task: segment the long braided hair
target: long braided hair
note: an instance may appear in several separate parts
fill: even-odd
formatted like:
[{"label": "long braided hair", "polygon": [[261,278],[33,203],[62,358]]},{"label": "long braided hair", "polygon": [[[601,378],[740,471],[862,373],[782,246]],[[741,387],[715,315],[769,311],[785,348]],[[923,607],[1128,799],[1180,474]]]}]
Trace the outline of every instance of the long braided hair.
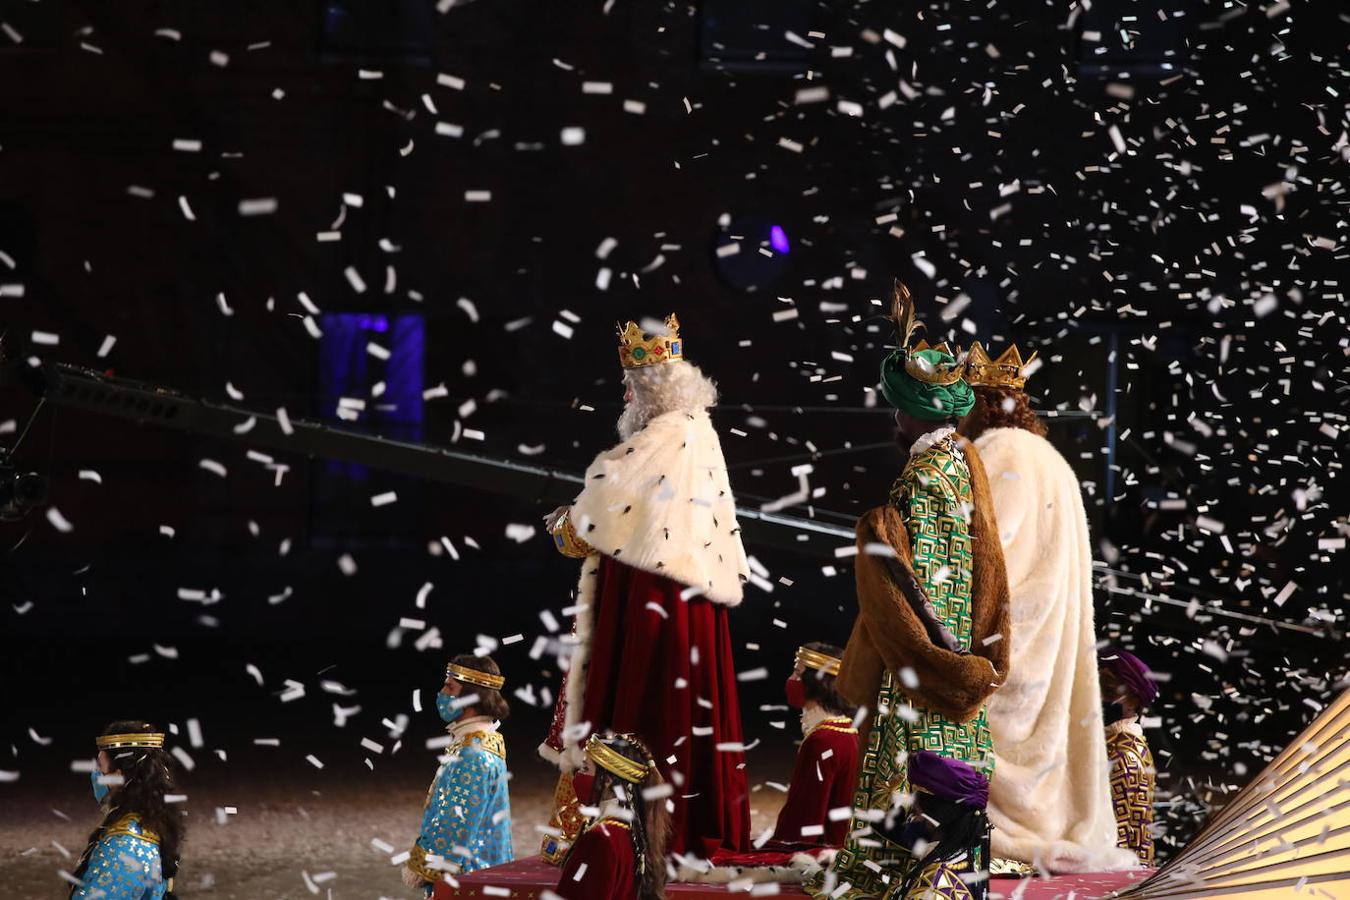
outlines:
[{"label": "long braided hair", "polygon": [[[181,844],[185,833],[182,814],[170,808],[165,796],[175,790],[172,772],[173,760],[163,749],[126,748],[106,751],[111,761],[111,774],[121,775],[124,782],[105,799],[106,811],[100,823],[92,832],[75,873],[76,877],[82,879],[96,846],[109,828],[131,813],[136,815],[143,829],[154,832],[159,838],[162,877],[166,881],[176,875]],[[155,732],[160,729],[142,720],[124,720],[111,723],[102,731],[102,735]]]},{"label": "long braided hair", "polygon": [[619,734],[601,738],[608,747],[632,761],[647,767],[647,776],[640,785],[625,781],[598,766],[591,799],[595,805],[612,796],[618,796],[632,811],[631,831],[639,877],[638,900],[665,900],[667,875],[666,851],[670,828],[670,818],[664,794],[655,790],[656,796],[648,797],[643,795],[665,784],[650,751],[640,739],[632,734]]},{"label": "long braided hair", "polygon": [[[986,810],[982,807],[974,807],[928,793],[922,793],[919,807],[912,812],[909,821],[914,823],[920,816],[936,821],[937,842],[927,847],[923,857],[912,866],[896,896],[904,897],[929,865],[953,859],[963,853],[971,854],[972,848],[982,845],[989,831]],[[983,863],[987,869],[989,860],[984,858]]]}]

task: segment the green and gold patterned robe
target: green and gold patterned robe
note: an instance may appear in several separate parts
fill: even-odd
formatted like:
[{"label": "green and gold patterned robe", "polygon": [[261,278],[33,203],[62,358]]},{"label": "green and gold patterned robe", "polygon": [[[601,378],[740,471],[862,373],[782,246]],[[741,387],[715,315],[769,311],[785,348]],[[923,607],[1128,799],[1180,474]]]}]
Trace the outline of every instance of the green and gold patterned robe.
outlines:
[{"label": "green and gold patterned robe", "polygon": [[[992,776],[993,752],[983,700],[1001,680],[999,663],[991,660],[976,678],[973,714],[963,716],[941,713],[919,699],[944,689],[931,666],[923,666],[920,659],[943,654],[967,671],[984,646],[972,647],[973,638],[987,635],[989,613],[981,609],[982,629],[975,628],[972,588],[975,565],[972,523],[983,522],[990,541],[979,549],[986,553],[998,543],[997,530],[971,512],[976,501],[968,455],[975,454],[967,442],[950,433],[911,456],[891,495],[890,503],[902,522],[910,547],[896,547],[887,579],[897,584],[910,576],[895,564],[904,562],[929,602],[926,614],[916,612],[916,621],[928,620],[928,637],[940,632],[931,622],[935,618],[947,632],[898,671],[888,665],[880,674],[880,689],[871,705],[875,712],[867,738],[854,797],[855,814],[848,839],[831,867],[832,885],[812,885],[816,888],[850,885],[846,892],[829,896],[846,900],[883,897],[901,883],[914,861],[909,852],[871,829],[889,822],[897,827],[907,816],[909,786],[905,763],[906,754],[922,749],[961,760]],[[876,549],[885,533],[869,533],[867,516],[859,527],[859,563],[860,621],[850,642],[851,653],[869,610],[875,615],[875,604],[864,605],[863,593],[877,583],[864,575],[863,566],[872,572],[887,554]],[[1001,619],[994,610],[993,625],[1006,633],[1006,581],[999,552],[996,566],[984,570],[1003,577]],[[975,871],[987,869],[986,847],[971,848]],[[884,645],[887,639],[874,621],[871,642]],[[978,479],[982,494],[988,492],[981,467]],[[997,637],[980,645],[1003,642],[1006,635],[995,631]],[[879,654],[893,664],[897,656],[882,649]],[[898,659],[907,661],[903,645]]]}]

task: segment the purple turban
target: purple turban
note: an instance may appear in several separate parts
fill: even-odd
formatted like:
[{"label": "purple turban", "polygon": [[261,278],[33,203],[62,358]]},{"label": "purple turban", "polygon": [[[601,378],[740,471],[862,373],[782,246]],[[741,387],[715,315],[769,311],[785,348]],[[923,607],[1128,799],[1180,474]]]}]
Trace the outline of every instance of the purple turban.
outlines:
[{"label": "purple turban", "polygon": [[1159,691],[1155,682],[1150,676],[1151,672],[1148,666],[1137,657],[1125,650],[1108,646],[1101,649],[1098,654],[1099,662],[1113,673],[1116,677],[1134,696],[1142,708],[1148,706],[1157,698]]},{"label": "purple turban", "polygon": [[982,809],[987,807],[989,782],[985,775],[966,763],[959,760],[941,756],[930,751],[920,750],[908,754],[908,780],[913,786],[922,788],[937,796],[969,806]]}]

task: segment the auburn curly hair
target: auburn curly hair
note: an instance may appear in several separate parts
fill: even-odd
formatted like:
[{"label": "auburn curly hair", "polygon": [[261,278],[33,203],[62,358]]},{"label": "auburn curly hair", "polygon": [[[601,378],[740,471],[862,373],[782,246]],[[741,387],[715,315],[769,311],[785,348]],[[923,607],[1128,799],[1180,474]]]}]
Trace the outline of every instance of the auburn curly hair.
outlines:
[{"label": "auburn curly hair", "polygon": [[964,437],[973,440],[989,429],[1006,427],[1022,429],[1043,437],[1047,434],[1046,426],[1031,408],[1027,395],[1022,391],[1007,387],[993,386],[976,386],[974,390],[975,404],[962,421],[959,430]]}]

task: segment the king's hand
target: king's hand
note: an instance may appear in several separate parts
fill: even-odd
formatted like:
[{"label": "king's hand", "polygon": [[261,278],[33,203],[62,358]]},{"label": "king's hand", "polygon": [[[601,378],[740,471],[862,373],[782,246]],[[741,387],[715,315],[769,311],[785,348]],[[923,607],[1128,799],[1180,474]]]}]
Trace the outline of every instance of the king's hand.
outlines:
[{"label": "king's hand", "polygon": [[560,506],[544,516],[544,520],[546,531],[553,533],[558,520],[569,511],[570,507],[566,506]]}]

